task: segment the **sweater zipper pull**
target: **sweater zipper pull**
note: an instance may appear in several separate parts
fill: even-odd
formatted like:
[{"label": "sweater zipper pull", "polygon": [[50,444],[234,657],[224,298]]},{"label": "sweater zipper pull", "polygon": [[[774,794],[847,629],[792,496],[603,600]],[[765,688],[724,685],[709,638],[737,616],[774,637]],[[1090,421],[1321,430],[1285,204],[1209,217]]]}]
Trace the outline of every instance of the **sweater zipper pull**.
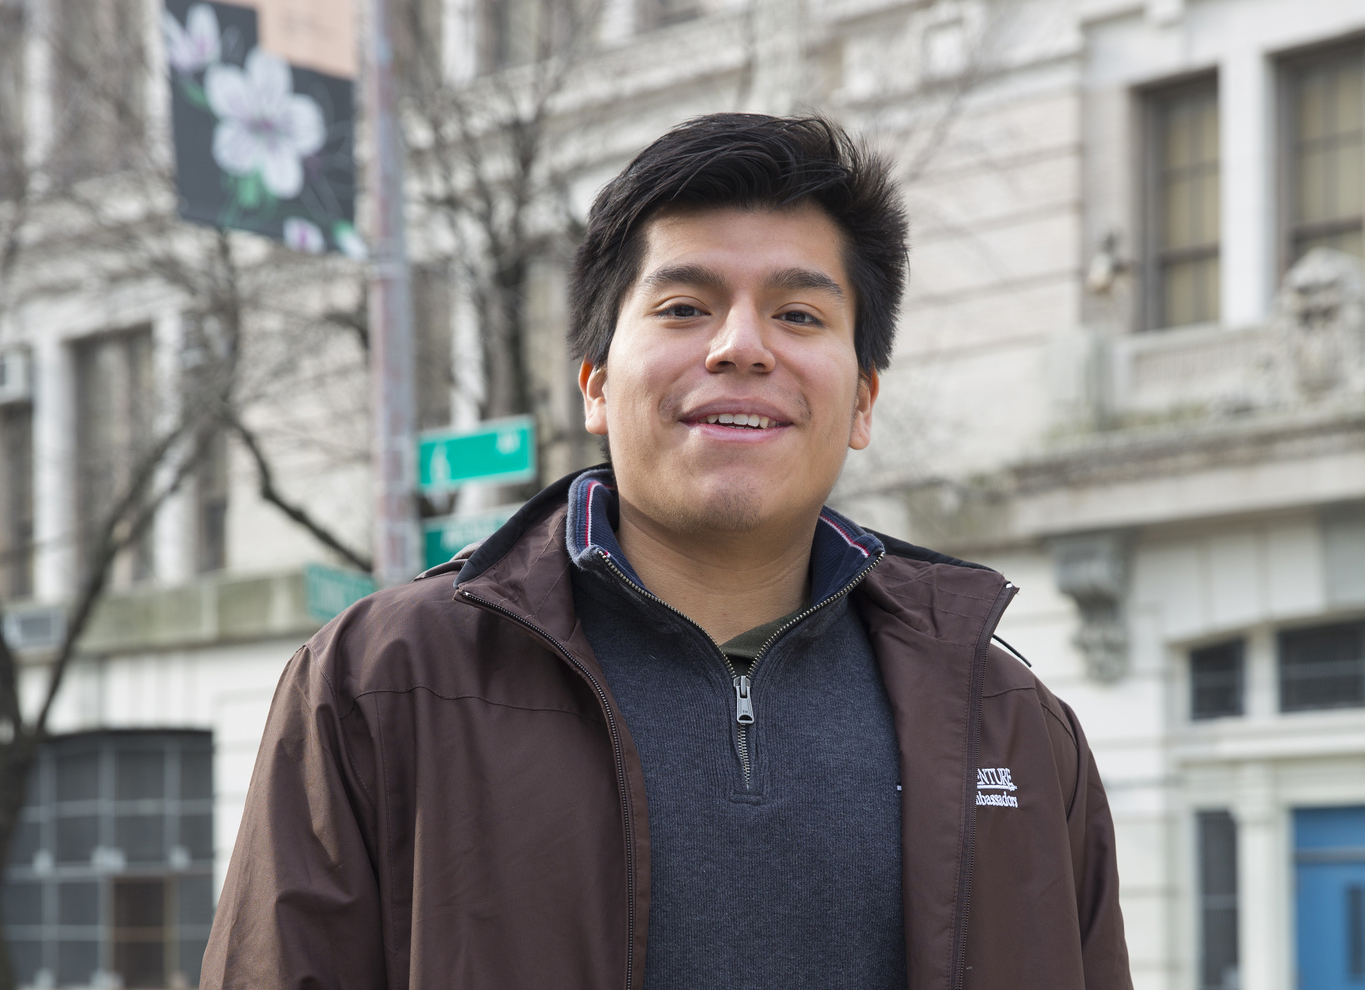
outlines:
[{"label": "sweater zipper pull", "polygon": [[751,687],[750,677],[746,675],[741,675],[734,678],[734,684],[736,695],[736,720],[738,724],[745,725],[751,724],[755,721],[750,691]]}]

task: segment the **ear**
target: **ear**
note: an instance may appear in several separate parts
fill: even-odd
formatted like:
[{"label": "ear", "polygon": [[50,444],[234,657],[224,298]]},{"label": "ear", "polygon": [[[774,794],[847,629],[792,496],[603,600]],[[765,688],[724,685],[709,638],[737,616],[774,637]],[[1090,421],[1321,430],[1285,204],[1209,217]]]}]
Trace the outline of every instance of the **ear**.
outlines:
[{"label": "ear", "polygon": [[599,436],[607,436],[606,397],[605,393],[606,375],[606,365],[597,366],[586,360],[580,366],[578,382],[584,403],[585,427],[588,433]]},{"label": "ear", "polygon": [[879,375],[875,368],[865,375],[860,373],[855,410],[849,443],[850,449],[861,450],[868,446],[871,439],[872,411],[879,392]]}]

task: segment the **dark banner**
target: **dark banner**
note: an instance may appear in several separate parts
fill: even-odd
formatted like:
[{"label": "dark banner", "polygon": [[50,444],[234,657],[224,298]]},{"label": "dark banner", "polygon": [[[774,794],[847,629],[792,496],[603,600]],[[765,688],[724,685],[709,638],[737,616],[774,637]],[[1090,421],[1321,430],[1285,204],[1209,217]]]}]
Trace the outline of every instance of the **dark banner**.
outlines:
[{"label": "dark banner", "polygon": [[172,97],[171,113],[180,216],[190,221],[252,231],[281,240],[294,249],[315,253],[334,249],[354,257],[364,257],[365,249],[355,230],[354,81],[292,64],[259,45],[258,11],[253,7],[185,0],[165,0],[163,27]]}]

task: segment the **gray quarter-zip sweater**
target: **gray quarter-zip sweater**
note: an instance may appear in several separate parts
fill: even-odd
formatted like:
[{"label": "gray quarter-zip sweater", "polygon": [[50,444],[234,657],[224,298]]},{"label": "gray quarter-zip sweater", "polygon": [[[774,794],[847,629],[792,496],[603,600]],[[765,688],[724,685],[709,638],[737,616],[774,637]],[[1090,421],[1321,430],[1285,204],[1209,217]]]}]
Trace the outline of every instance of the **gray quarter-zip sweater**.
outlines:
[{"label": "gray quarter-zip sweater", "polygon": [[[648,806],[651,882],[645,988],[894,988],[907,986],[902,889],[899,755],[891,712],[867,632],[846,596],[884,553],[879,540],[829,509],[822,513],[812,550],[812,608],[779,632],[751,665],[746,704],[738,703],[735,666],[699,627],[649,594],[623,555],[612,530],[616,502],[609,473],[584,474],[570,489],[569,542],[575,608],[641,757]],[[741,725],[736,714],[751,708],[753,722]]]}]

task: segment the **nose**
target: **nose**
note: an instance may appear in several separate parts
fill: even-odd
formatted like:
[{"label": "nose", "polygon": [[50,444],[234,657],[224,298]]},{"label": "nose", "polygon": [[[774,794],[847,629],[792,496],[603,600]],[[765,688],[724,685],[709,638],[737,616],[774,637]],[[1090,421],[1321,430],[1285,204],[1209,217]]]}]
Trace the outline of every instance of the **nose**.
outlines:
[{"label": "nose", "polygon": [[775,357],[768,345],[766,320],[754,305],[746,302],[738,302],[729,309],[724,321],[718,328],[712,339],[706,362],[707,371],[718,373],[733,370],[769,373],[775,368]]}]

